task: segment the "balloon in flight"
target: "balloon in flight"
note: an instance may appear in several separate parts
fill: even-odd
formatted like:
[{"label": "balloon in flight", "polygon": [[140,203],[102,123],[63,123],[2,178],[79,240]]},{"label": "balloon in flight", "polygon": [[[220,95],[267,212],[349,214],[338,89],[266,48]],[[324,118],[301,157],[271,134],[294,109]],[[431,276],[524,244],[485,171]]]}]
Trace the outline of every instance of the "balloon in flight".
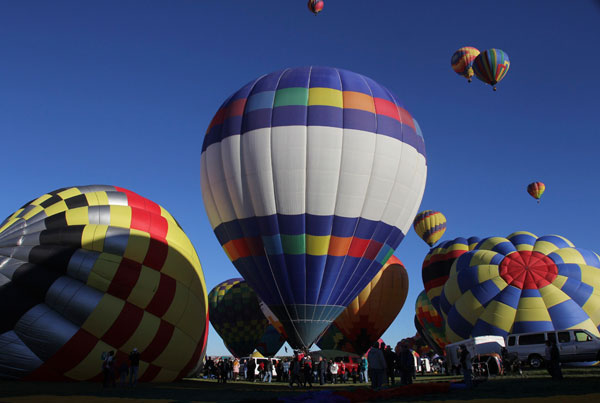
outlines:
[{"label": "balloon in flight", "polygon": [[510,333],[536,332],[569,329],[586,329],[598,337],[600,321],[600,258],[596,253],[577,248],[566,238],[556,235],[537,236],[528,232],[516,232],[506,237],[494,237],[483,239],[473,251],[464,254],[455,261],[440,298],[440,305],[446,325],[445,334],[448,342],[455,342],[472,337],[484,335],[496,335],[505,336]]},{"label": "balloon in flight", "polygon": [[455,52],[452,56],[451,61],[451,65],[454,71],[458,74],[467,78],[468,82],[472,82],[472,77],[474,73],[472,66],[475,59],[480,53],[480,51],[473,47],[462,47]]},{"label": "balloon in flight", "polygon": [[475,59],[472,66],[474,72],[477,78],[486,83],[492,86],[494,91],[496,91],[496,84],[502,80],[506,75],[510,66],[510,61],[508,55],[503,51],[499,49],[495,49],[488,49],[480,53]]},{"label": "balloon in flight", "polygon": [[246,85],[227,99],[216,114],[206,132],[201,155],[201,185],[204,204],[215,235],[237,269],[284,326],[291,347],[308,347],[376,275],[407,233],[422,198],[427,172],[424,141],[418,124],[392,93],[368,77],[341,69],[314,66],[287,69],[262,76]]},{"label": "balloon in flight", "polygon": [[414,219],[413,226],[416,233],[431,247],[442,237],[446,230],[446,219],[444,215],[438,211],[426,210],[419,213]]},{"label": "balloon in flight", "polygon": [[324,1],[322,0],[308,0],[308,9],[315,15],[316,15],[321,12],[324,6]]},{"label": "balloon in flight", "polygon": [[89,381],[101,376],[101,355],[114,350],[116,362],[127,362],[129,353],[136,347],[140,353],[139,381],[171,381],[188,375],[201,359],[205,348],[208,329],[207,294],[199,259],[189,239],[174,218],[163,207],[129,190],[117,186],[92,185],[62,188],[43,195],[24,205],[0,224],[0,370],[0,378],[49,381]]},{"label": "balloon in flight", "polygon": [[537,203],[539,203],[541,197],[545,191],[545,184],[541,182],[532,182],[534,183],[530,183],[527,187],[527,191],[531,196],[537,200]]}]

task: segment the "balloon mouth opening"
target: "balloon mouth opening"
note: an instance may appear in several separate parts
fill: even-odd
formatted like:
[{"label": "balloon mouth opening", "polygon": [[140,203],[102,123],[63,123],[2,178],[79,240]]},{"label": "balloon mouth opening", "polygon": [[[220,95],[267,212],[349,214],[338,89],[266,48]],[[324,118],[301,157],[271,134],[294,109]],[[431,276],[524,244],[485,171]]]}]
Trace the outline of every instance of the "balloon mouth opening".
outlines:
[{"label": "balloon mouth opening", "polygon": [[551,284],[558,275],[558,269],[555,263],[547,256],[539,252],[531,251],[517,251],[506,256],[502,261],[499,268],[499,274],[508,284],[523,290],[528,289],[540,289]]}]

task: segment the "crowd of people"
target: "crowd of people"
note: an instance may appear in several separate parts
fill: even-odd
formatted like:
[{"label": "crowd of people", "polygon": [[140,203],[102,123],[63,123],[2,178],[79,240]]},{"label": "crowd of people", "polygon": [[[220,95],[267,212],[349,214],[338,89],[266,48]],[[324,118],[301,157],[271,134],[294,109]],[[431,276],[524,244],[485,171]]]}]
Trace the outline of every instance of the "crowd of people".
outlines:
[{"label": "crowd of people", "polygon": [[207,357],[203,367],[199,375],[209,379],[216,379],[221,383],[241,380],[253,382],[278,382],[287,383],[291,387],[305,387],[309,388],[316,384],[370,383],[374,389],[379,389],[385,384],[394,385],[398,377],[400,384],[411,384],[418,371],[425,371],[425,365],[421,366],[421,359],[415,359],[411,350],[404,344],[399,345],[399,350],[395,351],[384,343],[375,343],[365,356],[346,362],[342,359],[331,359],[325,358],[318,353],[308,354],[295,350],[293,358],[249,358]]}]

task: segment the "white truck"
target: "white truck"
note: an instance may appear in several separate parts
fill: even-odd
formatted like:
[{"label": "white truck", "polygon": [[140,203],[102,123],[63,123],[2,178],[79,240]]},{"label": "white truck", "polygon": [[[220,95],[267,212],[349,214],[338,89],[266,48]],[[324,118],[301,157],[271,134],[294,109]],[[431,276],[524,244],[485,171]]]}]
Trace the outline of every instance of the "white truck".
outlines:
[{"label": "white truck", "polygon": [[473,358],[480,354],[487,354],[496,353],[500,355],[503,347],[505,347],[505,339],[501,336],[493,336],[478,336],[458,342],[446,345],[446,358],[449,371],[451,371],[460,365],[460,361],[458,355],[458,349],[461,345],[465,345],[471,356]]}]

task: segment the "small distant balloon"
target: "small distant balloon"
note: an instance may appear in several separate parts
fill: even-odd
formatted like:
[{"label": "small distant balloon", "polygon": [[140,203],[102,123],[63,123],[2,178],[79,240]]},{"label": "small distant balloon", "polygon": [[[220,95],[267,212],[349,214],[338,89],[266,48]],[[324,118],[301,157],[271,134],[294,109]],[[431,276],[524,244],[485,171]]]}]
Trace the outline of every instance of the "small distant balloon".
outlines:
[{"label": "small distant balloon", "polygon": [[474,75],[473,66],[474,61],[480,52],[477,48],[467,46],[459,49],[452,55],[451,62],[452,69],[458,74],[464,76],[470,83],[472,80],[472,76]]},{"label": "small distant balloon", "polygon": [[416,233],[431,247],[442,237],[446,229],[446,219],[444,215],[438,211],[426,210],[419,213],[414,219],[413,226]]},{"label": "small distant balloon", "polygon": [[474,72],[477,78],[486,83],[492,86],[494,91],[496,91],[496,84],[502,80],[505,77],[510,66],[510,61],[508,56],[503,50],[491,48],[493,49],[488,49],[480,53],[475,59],[472,66]]},{"label": "small distant balloon", "polygon": [[536,199],[538,204],[540,203],[540,199],[545,190],[545,184],[541,182],[532,182],[534,183],[530,183],[527,187],[527,191],[532,197]]},{"label": "small distant balloon", "polygon": [[324,6],[324,1],[322,0],[309,0],[308,3],[308,7],[310,11],[316,15],[320,12],[321,12]]}]

